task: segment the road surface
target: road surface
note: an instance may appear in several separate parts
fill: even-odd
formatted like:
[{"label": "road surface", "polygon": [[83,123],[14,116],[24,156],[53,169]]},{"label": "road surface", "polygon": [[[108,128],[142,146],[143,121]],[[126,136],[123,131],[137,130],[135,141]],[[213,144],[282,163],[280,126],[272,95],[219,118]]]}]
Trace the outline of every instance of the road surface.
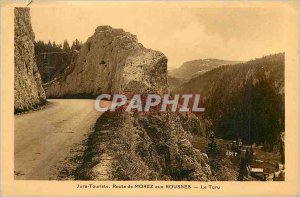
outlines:
[{"label": "road surface", "polygon": [[[15,179],[38,180],[55,180],[63,166],[63,162],[70,154],[71,148],[81,143],[92,128],[101,114],[94,109],[94,100],[82,99],[50,99],[48,105],[43,109],[15,116],[15,145],[14,149],[15,169]],[[105,105],[108,105],[108,101]]]}]

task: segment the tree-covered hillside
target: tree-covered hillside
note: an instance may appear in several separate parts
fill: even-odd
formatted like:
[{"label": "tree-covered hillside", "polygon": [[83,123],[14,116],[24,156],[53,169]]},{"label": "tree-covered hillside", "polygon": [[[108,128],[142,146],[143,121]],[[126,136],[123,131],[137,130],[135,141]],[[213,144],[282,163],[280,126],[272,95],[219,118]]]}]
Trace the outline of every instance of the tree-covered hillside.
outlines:
[{"label": "tree-covered hillside", "polygon": [[284,113],[285,109],[284,102],[284,53],[270,55],[244,63],[229,66],[225,66],[214,69],[182,85],[176,92],[187,93],[200,93],[203,97],[204,106],[206,110],[201,117],[212,121],[212,128],[218,136],[227,139],[234,139],[241,137],[245,143],[252,143],[261,144],[270,149],[277,145],[280,138],[281,132],[284,132]]}]

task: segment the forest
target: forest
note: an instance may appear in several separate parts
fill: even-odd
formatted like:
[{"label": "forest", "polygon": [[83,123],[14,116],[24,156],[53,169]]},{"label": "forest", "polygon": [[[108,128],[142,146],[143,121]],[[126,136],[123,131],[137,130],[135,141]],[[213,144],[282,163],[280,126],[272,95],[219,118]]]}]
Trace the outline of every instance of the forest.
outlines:
[{"label": "forest", "polygon": [[179,92],[189,93],[190,92],[196,92],[204,96],[204,102],[205,112],[202,116],[202,118],[212,121],[211,130],[215,131],[216,135],[224,139],[231,139],[235,140],[242,137],[244,143],[251,144],[263,145],[266,149],[271,150],[279,145],[281,133],[285,131],[284,122],[285,113],[284,98],[284,53],[279,54],[271,55],[239,64],[227,66],[223,66],[212,70],[199,77],[195,78],[181,86]]},{"label": "forest", "polygon": [[60,43],[58,44],[55,42],[48,41],[48,44],[43,41],[38,41],[34,42],[34,46],[36,62],[41,75],[42,81],[44,83],[48,82],[54,79],[59,75],[63,73],[65,69],[70,63],[73,55],[77,53],[81,47],[82,46],[82,42],[81,42],[77,39],[75,39],[72,43],[71,47],[67,40],[65,40],[62,44]]}]

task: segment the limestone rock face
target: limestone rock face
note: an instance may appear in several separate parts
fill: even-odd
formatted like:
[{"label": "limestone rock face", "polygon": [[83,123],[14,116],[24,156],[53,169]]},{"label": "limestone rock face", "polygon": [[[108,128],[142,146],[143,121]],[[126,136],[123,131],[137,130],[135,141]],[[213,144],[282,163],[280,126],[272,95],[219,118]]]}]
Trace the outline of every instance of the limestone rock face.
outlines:
[{"label": "limestone rock face", "polygon": [[30,17],[29,8],[15,8],[15,35],[14,42],[15,40],[14,55],[15,68],[14,83],[14,109],[15,113],[33,109],[42,104],[46,102],[46,96],[42,86],[41,78],[35,61],[34,54],[34,35],[31,24]]},{"label": "limestone rock face", "polygon": [[103,155],[108,155],[110,163],[110,180],[170,180],[203,181],[216,180],[211,171],[207,158],[199,150],[194,148],[190,141],[192,136],[190,132],[184,129],[181,124],[180,118],[174,112],[145,114],[136,113],[132,115],[121,111],[115,112],[106,112],[99,118],[95,126],[95,130],[89,140],[84,162],[76,171],[76,179],[82,180],[104,180],[102,174],[105,174],[97,167],[103,163]]},{"label": "limestone rock face", "polygon": [[80,50],[62,76],[55,80],[50,82],[44,86],[46,91],[47,97],[55,98],[76,95],[85,95],[96,96],[102,93],[114,93],[128,91],[137,93],[148,92],[167,92],[167,58],[160,52],[144,48],[137,40],[136,36],[129,33],[121,29],[114,29],[109,26],[100,26],[96,28],[94,35],[90,37]]}]

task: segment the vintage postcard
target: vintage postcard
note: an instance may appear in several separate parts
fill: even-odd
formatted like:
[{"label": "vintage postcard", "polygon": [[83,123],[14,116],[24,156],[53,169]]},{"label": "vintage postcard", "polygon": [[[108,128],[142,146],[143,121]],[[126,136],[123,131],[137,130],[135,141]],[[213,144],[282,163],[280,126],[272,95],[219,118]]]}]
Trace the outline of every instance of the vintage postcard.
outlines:
[{"label": "vintage postcard", "polygon": [[298,56],[299,14],[298,1],[118,1],[1,1],[1,192],[2,196],[297,196],[299,191],[299,77]]}]

